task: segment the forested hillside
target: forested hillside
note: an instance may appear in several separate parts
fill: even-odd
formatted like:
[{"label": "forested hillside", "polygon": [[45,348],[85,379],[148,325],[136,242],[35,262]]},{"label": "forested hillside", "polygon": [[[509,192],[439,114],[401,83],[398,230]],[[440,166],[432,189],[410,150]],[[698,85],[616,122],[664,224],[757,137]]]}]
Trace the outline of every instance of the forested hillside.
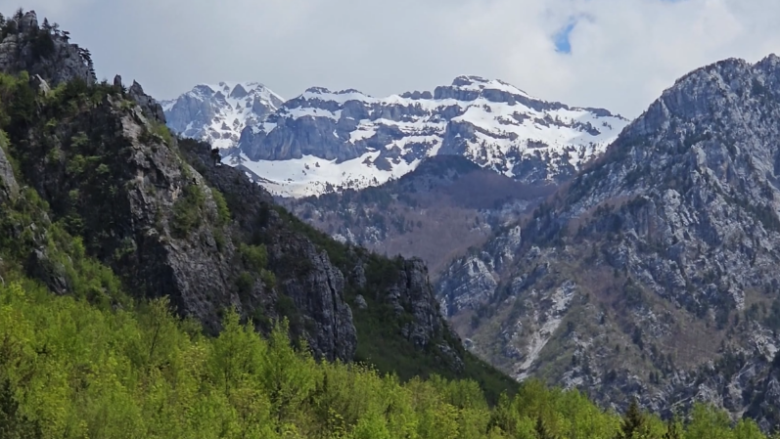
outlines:
[{"label": "forested hillside", "polygon": [[381,375],[371,368],[353,364],[317,362],[303,349],[292,348],[282,322],[265,340],[251,326],[241,324],[237,313],[227,312],[219,337],[202,336],[199,324],[193,320],[179,320],[170,313],[167,299],[141,303],[135,311],[94,306],[70,296],[56,297],[38,283],[13,276],[0,289],[0,437],[10,438],[268,438],[440,439],[519,438],[628,438],[747,439],[764,437],[752,421],[741,421],[732,429],[726,414],[697,405],[688,424],[668,423],[631,409],[623,420],[617,414],[601,411],[580,393],[549,390],[537,382],[527,382],[513,398],[503,397],[491,408],[474,380],[448,381],[434,376],[427,380],[413,379],[402,384],[394,375]]}]

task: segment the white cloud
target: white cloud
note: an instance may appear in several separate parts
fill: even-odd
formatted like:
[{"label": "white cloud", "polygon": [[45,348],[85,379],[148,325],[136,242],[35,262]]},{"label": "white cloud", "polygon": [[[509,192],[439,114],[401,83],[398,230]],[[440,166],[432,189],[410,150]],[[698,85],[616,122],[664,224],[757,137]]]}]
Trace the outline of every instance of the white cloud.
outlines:
[{"label": "white cloud", "polygon": [[[377,96],[447,84],[458,74],[473,74],[504,79],[537,96],[576,105],[600,106],[634,117],[678,77],[695,68],[728,57],[742,57],[754,62],[774,51],[780,51],[780,28],[772,21],[780,15],[780,2],[773,0],[445,0],[207,0],[195,2],[183,0],[29,0],[26,5],[71,31],[73,39],[92,50],[99,74],[110,78],[115,72],[140,81],[151,94],[170,98],[197,83],[225,80],[259,80],[288,98],[317,84],[331,88],[356,88]],[[572,54],[556,53],[552,36],[574,18],[579,20],[570,35]],[[0,10],[10,14],[17,6],[8,0],[0,0]]]}]

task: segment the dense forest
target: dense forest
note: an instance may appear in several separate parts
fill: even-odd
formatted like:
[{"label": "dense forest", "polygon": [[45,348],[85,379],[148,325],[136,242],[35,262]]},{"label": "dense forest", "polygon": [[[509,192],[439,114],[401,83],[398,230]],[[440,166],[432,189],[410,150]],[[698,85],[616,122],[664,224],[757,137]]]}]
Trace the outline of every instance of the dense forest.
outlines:
[{"label": "dense forest", "polygon": [[316,362],[302,346],[291,346],[283,321],[266,340],[249,326],[241,324],[236,313],[226,312],[223,330],[217,338],[204,336],[197,322],[175,318],[165,298],[141,303],[126,309],[96,306],[74,297],[52,295],[47,289],[25,278],[6,279],[0,290],[0,438],[356,438],[364,439],[417,438],[424,439],[531,438],[671,438],[743,439],[764,437],[752,421],[741,421],[733,427],[726,414],[702,405],[695,406],[689,421],[666,423],[633,407],[623,416],[599,409],[579,392],[550,389],[535,381],[525,383],[514,397],[503,396],[494,407],[488,405],[479,386],[471,380],[450,381],[434,376],[426,380],[414,379],[402,383],[393,375],[381,375],[366,365]]}]

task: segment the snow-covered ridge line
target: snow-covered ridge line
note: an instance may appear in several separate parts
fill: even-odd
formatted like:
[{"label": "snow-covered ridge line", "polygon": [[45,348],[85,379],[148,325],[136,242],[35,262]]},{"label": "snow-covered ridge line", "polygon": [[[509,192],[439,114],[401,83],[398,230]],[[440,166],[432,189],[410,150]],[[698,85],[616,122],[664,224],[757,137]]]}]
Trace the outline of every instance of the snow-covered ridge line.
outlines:
[{"label": "snow-covered ridge line", "polygon": [[[230,151],[227,163],[243,166],[260,177],[269,190],[279,195],[296,197],[377,185],[410,172],[425,158],[441,154],[461,155],[482,166],[524,182],[561,181],[574,173],[585,162],[602,153],[628,121],[603,109],[578,108],[534,98],[524,91],[505,82],[473,76],[459,76],[449,85],[436,87],[433,91],[417,91],[377,98],[353,89],[331,91],[323,87],[314,87],[282,104],[273,92],[258,84],[254,86],[261,102],[270,102],[261,113],[248,113],[242,99],[233,97],[237,85],[222,82],[217,86],[201,86],[194,88],[188,101],[209,102],[219,115],[208,122],[206,130],[197,131],[200,122],[184,126],[185,130]],[[165,105],[166,111],[175,115],[177,107]],[[237,137],[235,129],[244,126]]]}]

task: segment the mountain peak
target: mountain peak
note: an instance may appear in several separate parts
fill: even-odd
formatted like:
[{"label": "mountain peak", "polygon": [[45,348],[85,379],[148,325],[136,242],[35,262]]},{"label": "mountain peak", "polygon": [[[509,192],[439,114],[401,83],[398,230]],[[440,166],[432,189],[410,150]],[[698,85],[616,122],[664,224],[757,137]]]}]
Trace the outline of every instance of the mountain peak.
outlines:
[{"label": "mountain peak", "polygon": [[371,96],[354,89],[348,89],[336,91],[332,91],[324,87],[310,87],[302,94],[294,100],[299,99],[304,101],[309,100],[334,101],[342,104],[350,100],[366,102],[373,100]]},{"label": "mountain peak", "polygon": [[[169,116],[173,130],[199,136],[220,148],[235,148],[227,162],[240,165],[265,179],[267,188],[279,195],[298,197],[378,185],[412,171],[426,158],[446,154],[464,157],[482,167],[524,183],[559,182],[568,179],[584,163],[599,155],[626,124],[627,120],[600,109],[572,108],[560,103],[542,101],[503,81],[473,75],[456,77],[452,86],[439,86],[432,92],[411,92],[376,98],[355,89],[333,91],[324,87],[310,87],[300,95],[252,119],[228,118],[208,113],[201,104],[185,99],[179,107],[189,109],[192,118]],[[216,93],[206,93],[207,101],[219,93],[243,95],[241,88],[221,82]],[[229,99],[217,99],[212,108],[230,107]],[[169,104],[166,111],[173,111],[173,104]]]},{"label": "mountain peak", "polygon": [[[513,240],[510,231],[499,234],[481,248],[451,264],[438,289],[456,320],[476,310],[486,319],[458,328],[471,339],[476,351],[511,370],[518,379],[537,373],[565,386],[575,384],[605,403],[619,402],[621,390],[641,388],[642,403],[657,409],[661,400],[679,400],[701,394],[739,416],[747,411],[767,425],[777,425],[780,416],[768,409],[778,401],[767,396],[777,384],[772,360],[778,352],[777,314],[753,315],[761,302],[780,310],[777,287],[780,283],[780,156],[778,151],[780,103],[780,59],[772,55],[754,64],[733,57],[690,72],[670,87],[612,142],[603,158],[587,167],[523,223],[521,237]],[[504,338],[503,328],[523,328],[524,332]],[[741,355],[739,367],[731,369],[723,363]],[[740,381],[741,371],[751,370],[750,384]],[[579,364],[588,363],[588,371],[568,359],[576,353]],[[515,315],[498,314],[517,303]],[[676,377],[697,376],[693,385]],[[613,350],[602,341],[621,344]],[[506,265],[506,255],[516,258]]]},{"label": "mountain peak", "polygon": [[223,81],[216,84],[200,84],[178,98],[162,103],[167,116],[169,127],[176,132],[188,137],[204,140],[219,148],[230,148],[236,145],[244,128],[257,125],[283,105],[283,98],[259,82],[229,82]]},{"label": "mountain peak", "polygon": [[511,94],[527,97],[531,97],[526,92],[504,81],[496,79],[489,79],[475,75],[462,75],[455,78],[452,82],[452,87],[457,87],[464,90],[481,91],[486,89],[491,90],[498,90],[507,92]]}]

